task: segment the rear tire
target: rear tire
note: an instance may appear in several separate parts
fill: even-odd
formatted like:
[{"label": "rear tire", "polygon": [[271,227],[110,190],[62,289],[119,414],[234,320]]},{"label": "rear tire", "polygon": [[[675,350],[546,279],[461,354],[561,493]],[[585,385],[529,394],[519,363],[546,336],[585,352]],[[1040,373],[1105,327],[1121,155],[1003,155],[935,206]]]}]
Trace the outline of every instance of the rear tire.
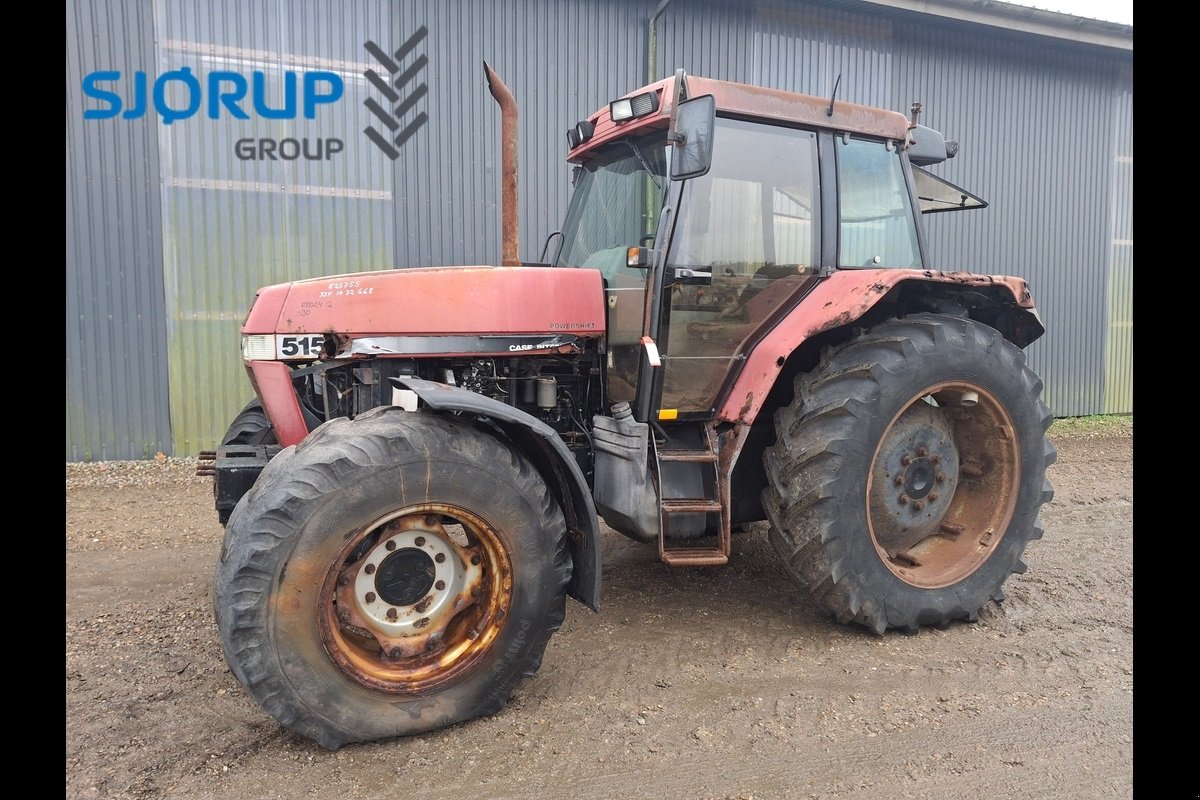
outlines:
[{"label": "rear tire", "polygon": [[520,679],[537,671],[550,635],[562,624],[571,565],[563,515],[536,469],[519,453],[487,433],[458,420],[382,407],[357,418],[331,420],[271,461],[231,515],[215,580],[214,603],[223,650],[233,671],[257,702],[281,724],[333,750],[347,743],[419,733],[498,711]]},{"label": "rear tire", "polygon": [[914,633],[920,625],[944,625],[959,618],[974,621],[985,602],[1003,599],[1002,585],[1011,573],[1026,571],[1022,556],[1028,541],[1041,537],[1037,510],[1054,495],[1044,473],[1057,457],[1045,434],[1053,417],[1039,398],[1043,382],[1026,366],[1024,353],[992,328],[969,319],[917,313],[879,325],[827,353],[815,370],[796,377],[794,401],[775,414],[777,441],[763,455],[769,482],[762,499],[770,524],[770,542],[795,580],[840,621],[860,623],[878,634],[895,627]]}]

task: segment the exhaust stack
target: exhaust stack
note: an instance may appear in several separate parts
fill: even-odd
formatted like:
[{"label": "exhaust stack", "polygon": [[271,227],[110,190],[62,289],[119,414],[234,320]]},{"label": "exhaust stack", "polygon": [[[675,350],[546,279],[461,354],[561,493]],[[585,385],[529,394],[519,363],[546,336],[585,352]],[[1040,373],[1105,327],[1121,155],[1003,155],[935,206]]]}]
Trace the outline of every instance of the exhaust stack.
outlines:
[{"label": "exhaust stack", "polygon": [[504,266],[520,266],[519,250],[518,177],[517,134],[518,110],[514,95],[487,62],[483,63],[489,90],[501,108],[501,137],[502,141],[501,160],[502,251],[502,262]]}]

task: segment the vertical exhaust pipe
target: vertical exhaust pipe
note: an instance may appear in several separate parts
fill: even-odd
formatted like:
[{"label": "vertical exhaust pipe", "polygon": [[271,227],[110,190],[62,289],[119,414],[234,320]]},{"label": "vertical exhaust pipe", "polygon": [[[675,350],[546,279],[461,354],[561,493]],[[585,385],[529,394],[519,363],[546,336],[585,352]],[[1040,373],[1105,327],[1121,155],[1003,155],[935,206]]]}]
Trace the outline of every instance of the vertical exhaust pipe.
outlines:
[{"label": "vertical exhaust pipe", "polygon": [[501,109],[501,136],[502,142],[501,161],[502,251],[502,265],[507,266],[520,266],[519,246],[517,124],[518,120],[518,110],[514,95],[487,62],[483,63],[489,90]]}]

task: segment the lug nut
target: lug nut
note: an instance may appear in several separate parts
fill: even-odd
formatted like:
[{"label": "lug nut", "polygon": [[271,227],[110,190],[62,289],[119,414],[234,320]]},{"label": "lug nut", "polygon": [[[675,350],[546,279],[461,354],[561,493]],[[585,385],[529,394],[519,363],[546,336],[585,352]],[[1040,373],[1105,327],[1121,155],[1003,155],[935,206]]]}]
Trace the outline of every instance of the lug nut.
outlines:
[{"label": "lug nut", "polygon": [[904,484],[904,476],[900,475],[897,475],[894,480],[895,485],[899,486]]},{"label": "lug nut", "polygon": [[424,520],[426,526],[431,527],[437,524],[437,518],[432,515],[427,515]]},{"label": "lug nut", "polygon": [[446,585],[444,581],[438,580],[435,584],[435,588],[440,591],[445,589]]},{"label": "lug nut", "polygon": [[338,618],[341,622],[345,623],[349,623],[351,616],[348,610],[342,610],[338,612]]},{"label": "lug nut", "polygon": [[434,560],[438,563],[443,563],[446,557],[444,553],[437,553]]},{"label": "lug nut", "polygon": [[367,564],[364,569],[365,573],[369,575],[375,572],[376,568],[374,564]]},{"label": "lug nut", "polygon": [[414,540],[415,545],[419,547],[424,545],[426,541],[424,537],[419,536]]},{"label": "lug nut", "polygon": [[365,596],[365,601],[368,603],[373,603],[376,599],[376,595],[372,592],[368,592]]},{"label": "lug nut", "polygon": [[923,509],[925,505],[924,501],[919,500],[914,503],[914,510],[919,512]]},{"label": "lug nut", "polygon": [[397,619],[398,613],[397,608],[391,607],[387,609],[386,615],[388,619],[393,621]]},{"label": "lug nut", "polygon": [[343,587],[349,584],[349,576],[345,574],[341,574],[338,579],[338,585]]},{"label": "lug nut", "polygon": [[932,464],[936,465],[940,464],[941,458],[939,454],[934,454],[931,458]]},{"label": "lug nut", "polygon": [[918,457],[924,457],[928,455],[928,450],[924,447],[920,447],[917,452]]},{"label": "lug nut", "polygon": [[910,465],[912,461],[911,457],[906,453],[901,459],[902,466],[906,466]]},{"label": "lug nut", "polygon": [[935,479],[937,483],[944,483],[946,480],[946,474],[939,472]]},{"label": "lug nut", "polygon": [[908,496],[905,493],[899,496],[898,500],[901,505],[908,504],[909,500]]},{"label": "lug nut", "polygon": [[398,648],[391,648],[390,655],[392,659],[399,659],[402,654],[401,650]]},{"label": "lug nut", "polygon": [[937,501],[939,496],[937,492],[929,492],[928,499],[932,502]]},{"label": "lug nut", "polygon": [[385,547],[388,551],[394,551],[396,547],[396,544],[394,540],[390,540],[386,542]]}]

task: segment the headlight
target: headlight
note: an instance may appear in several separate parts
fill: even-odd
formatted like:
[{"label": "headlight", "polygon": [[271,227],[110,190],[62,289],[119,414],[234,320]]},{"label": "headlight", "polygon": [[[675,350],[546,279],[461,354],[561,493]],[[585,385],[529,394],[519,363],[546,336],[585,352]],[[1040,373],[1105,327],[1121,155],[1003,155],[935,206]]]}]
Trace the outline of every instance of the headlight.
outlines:
[{"label": "headlight", "polygon": [[271,334],[259,335],[242,335],[242,352],[244,360],[276,360],[275,337]]},{"label": "headlight", "polygon": [[624,98],[610,102],[610,117],[614,122],[643,116],[652,112],[658,108],[658,101],[656,93],[650,92],[628,98]]}]

